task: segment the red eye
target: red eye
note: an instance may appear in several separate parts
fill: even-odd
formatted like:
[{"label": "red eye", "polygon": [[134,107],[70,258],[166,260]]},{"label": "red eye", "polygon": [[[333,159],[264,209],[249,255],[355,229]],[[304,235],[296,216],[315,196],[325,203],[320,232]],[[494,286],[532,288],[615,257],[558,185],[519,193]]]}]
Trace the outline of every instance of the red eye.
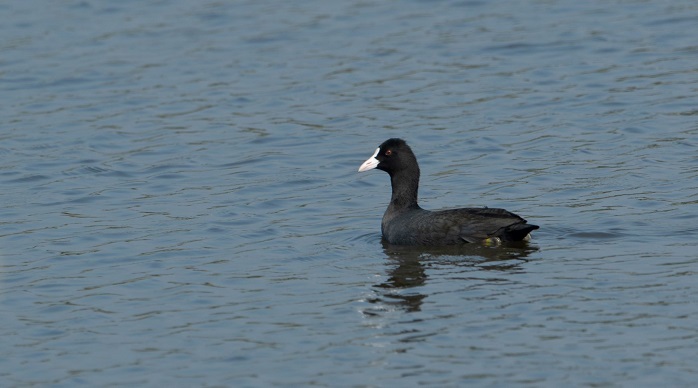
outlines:
[{"label": "red eye", "polygon": [[392,154],[392,150],[388,149],[390,150],[386,150],[385,155],[387,156],[391,156]]}]

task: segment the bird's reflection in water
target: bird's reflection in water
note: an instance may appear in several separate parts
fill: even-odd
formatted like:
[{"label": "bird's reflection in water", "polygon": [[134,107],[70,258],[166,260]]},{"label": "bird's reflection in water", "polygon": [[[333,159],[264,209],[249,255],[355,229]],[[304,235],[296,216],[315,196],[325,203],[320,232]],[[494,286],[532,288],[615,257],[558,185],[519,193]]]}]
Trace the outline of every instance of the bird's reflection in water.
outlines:
[{"label": "bird's reflection in water", "polygon": [[[509,272],[522,271],[521,266],[527,261],[526,257],[538,249],[525,242],[512,243],[495,246],[487,246],[475,244],[441,247],[428,247],[394,246],[382,241],[389,268],[387,272],[388,278],[383,282],[374,286],[377,293],[376,297],[368,300],[375,305],[384,305],[373,311],[363,311],[369,315],[378,315],[380,310],[397,308],[409,312],[420,311],[423,301],[429,296],[419,292],[421,286],[425,285],[429,276],[426,269],[439,266],[462,267],[470,267],[470,270],[485,270],[499,272]],[[494,277],[489,280],[497,281],[502,279]],[[481,276],[476,279],[482,280]]]}]

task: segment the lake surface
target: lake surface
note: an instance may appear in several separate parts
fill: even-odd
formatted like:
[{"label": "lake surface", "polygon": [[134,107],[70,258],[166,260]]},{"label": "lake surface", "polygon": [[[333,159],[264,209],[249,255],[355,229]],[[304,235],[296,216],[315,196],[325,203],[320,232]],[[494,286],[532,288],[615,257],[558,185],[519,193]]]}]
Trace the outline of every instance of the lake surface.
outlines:
[{"label": "lake surface", "polygon": [[[698,3],[692,0],[666,2],[626,1],[235,1],[29,1],[0,4],[0,313],[2,317],[0,375],[3,386],[344,386],[348,387],[427,386],[692,386],[698,377]],[[468,206],[504,207],[541,226],[528,245],[431,250],[383,246],[379,224],[390,195],[389,176],[379,171],[357,174],[358,166],[388,137],[406,138],[422,164],[421,205],[429,209]]]}]

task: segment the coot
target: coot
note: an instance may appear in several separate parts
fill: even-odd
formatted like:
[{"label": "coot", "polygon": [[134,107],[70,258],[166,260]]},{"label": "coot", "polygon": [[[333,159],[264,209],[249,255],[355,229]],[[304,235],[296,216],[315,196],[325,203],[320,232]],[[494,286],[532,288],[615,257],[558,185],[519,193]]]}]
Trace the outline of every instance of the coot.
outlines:
[{"label": "coot", "polygon": [[372,156],[361,165],[358,171],[362,172],[377,168],[390,174],[392,189],[392,197],[383,217],[381,228],[383,237],[388,243],[398,245],[449,245],[480,242],[485,243],[497,243],[501,241],[515,241],[528,240],[532,231],[540,226],[528,224],[526,220],[517,215],[502,209],[486,208],[465,208],[436,211],[423,210],[417,203],[420,171],[415,155],[404,140],[392,137],[380,145]]}]

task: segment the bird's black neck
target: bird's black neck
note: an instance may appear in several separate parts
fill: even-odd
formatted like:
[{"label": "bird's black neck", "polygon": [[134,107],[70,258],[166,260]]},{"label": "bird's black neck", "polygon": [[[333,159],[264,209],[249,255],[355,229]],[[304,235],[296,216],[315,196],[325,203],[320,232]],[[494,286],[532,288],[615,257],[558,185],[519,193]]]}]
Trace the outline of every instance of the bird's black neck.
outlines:
[{"label": "bird's black neck", "polygon": [[405,169],[391,174],[392,195],[389,207],[391,207],[395,210],[401,210],[411,208],[418,208],[417,200],[418,198],[418,190],[420,174],[419,167],[415,167],[413,168]]}]

